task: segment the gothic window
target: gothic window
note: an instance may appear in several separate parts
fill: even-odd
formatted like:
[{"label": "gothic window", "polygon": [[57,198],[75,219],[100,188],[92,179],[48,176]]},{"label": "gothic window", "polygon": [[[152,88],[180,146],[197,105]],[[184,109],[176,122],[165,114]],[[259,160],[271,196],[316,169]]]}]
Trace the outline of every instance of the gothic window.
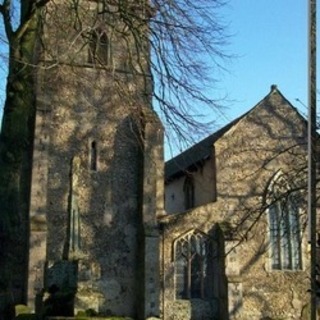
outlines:
[{"label": "gothic window", "polygon": [[96,29],[91,32],[91,33],[89,37],[89,63],[97,63],[101,65],[110,65],[111,63],[111,43],[106,31],[100,30],[101,29]]},{"label": "gothic window", "polygon": [[290,192],[290,190],[284,178],[279,178],[273,185],[271,203],[269,207],[269,229],[271,256],[271,266],[273,270],[298,270],[302,268],[301,255],[301,239],[300,230],[299,211],[297,203],[298,199],[297,193]]},{"label": "gothic window", "polygon": [[98,153],[97,149],[97,145],[96,141],[92,141],[90,144],[90,152],[89,156],[90,160],[90,164],[89,166],[91,171],[97,171],[97,165],[98,157],[97,153]]},{"label": "gothic window", "polygon": [[208,236],[198,231],[194,231],[180,238],[175,242],[174,253],[175,277],[175,294],[177,299],[206,299],[211,298],[212,292],[213,273],[212,266],[212,244]]},{"label": "gothic window", "polygon": [[192,176],[186,176],[183,189],[184,193],[184,202],[185,208],[186,210],[190,209],[194,207],[194,181]]}]

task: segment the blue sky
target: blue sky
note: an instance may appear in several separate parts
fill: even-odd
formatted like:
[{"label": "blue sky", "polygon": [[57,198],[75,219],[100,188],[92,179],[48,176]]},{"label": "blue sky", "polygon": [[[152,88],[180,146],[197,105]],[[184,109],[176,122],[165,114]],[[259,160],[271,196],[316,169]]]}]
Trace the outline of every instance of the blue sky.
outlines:
[{"label": "blue sky", "polygon": [[231,0],[229,4],[224,10],[224,18],[230,23],[229,31],[232,35],[227,51],[237,56],[226,67],[228,72],[222,75],[219,84],[219,90],[228,94],[230,101],[224,116],[219,118],[218,123],[223,124],[247,111],[263,98],[269,92],[271,84],[276,84],[285,97],[304,113],[308,111],[296,99],[300,100],[307,106],[307,96],[308,80],[307,76],[308,64],[308,0],[293,1],[285,0]]}]

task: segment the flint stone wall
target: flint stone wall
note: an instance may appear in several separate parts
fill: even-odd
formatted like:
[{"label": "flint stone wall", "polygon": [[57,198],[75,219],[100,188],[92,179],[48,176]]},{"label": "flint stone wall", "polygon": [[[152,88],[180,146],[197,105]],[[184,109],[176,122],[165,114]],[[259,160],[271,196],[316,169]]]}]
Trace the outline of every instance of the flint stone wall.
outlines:
[{"label": "flint stone wall", "polygon": [[[306,203],[302,200],[300,213],[301,219],[303,269],[295,271],[279,271],[270,269],[270,249],[268,243],[268,216],[263,208],[269,183],[277,172],[283,172],[294,178],[295,186],[304,183],[298,176],[299,168],[306,166],[306,124],[276,89],[220,138],[215,143],[217,201],[209,203],[181,213],[169,215],[162,220],[164,230],[162,259],[164,286],[163,310],[168,319],[182,318],[187,319],[202,319],[201,315],[191,316],[198,313],[198,307],[187,301],[180,302],[175,299],[174,286],[174,241],[190,230],[199,230],[207,234],[217,225],[222,229],[224,236],[223,252],[225,267],[225,279],[222,283],[227,284],[227,291],[218,293],[218,311],[227,311],[227,316],[212,312],[212,319],[260,319],[269,317],[271,319],[301,319],[302,311],[309,299],[307,291],[309,287],[309,256],[307,250],[307,234],[304,228],[306,221]],[[171,183],[182,188],[184,176]],[[200,169],[194,173],[198,180],[204,170]],[[182,190],[169,190],[178,194]],[[209,162],[205,162],[204,167],[211,166]],[[219,286],[223,291],[226,287],[224,284]],[[168,201],[172,201],[169,195]]]},{"label": "flint stone wall", "polygon": [[[103,66],[90,62],[88,38],[80,36],[77,23],[79,17],[82,22],[83,32],[101,26],[103,22],[96,3],[89,1],[78,1],[79,9],[76,13],[70,1],[59,1],[56,6],[49,3],[43,14],[45,19],[42,42],[41,64],[37,76],[37,115],[30,217],[37,215],[42,216],[46,242],[39,251],[30,241],[29,288],[34,284],[34,265],[47,266],[43,283],[43,291],[55,285],[61,290],[71,286],[76,288],[75,310],[94,309],[102,314],[134,316],[159,315],[159,256],[153,254],[158,247],[157,212],[163,210],[163,188],[159,183],[162,179],[162,128],[151,108],[150,91],[151,81],[142,66],[148,66],[144,63],[147,53],[141,51],[139,75],[131,73],[126,62],[125,40],[112,39],[112,63]],[[61,260],[74,262],[76,266],[71,282],[67,269],[62,267]],[[150,269],[144,259],[145,255],[151,256],[153,260]],[[32,304],[34,292],[29,291],[28,301]],[[35,235],[35,230],[31,229],[31,240]],[[132,66],[137,57],[133,54]],[[110,30],[106,27],[107,35],[111,35]]]}]

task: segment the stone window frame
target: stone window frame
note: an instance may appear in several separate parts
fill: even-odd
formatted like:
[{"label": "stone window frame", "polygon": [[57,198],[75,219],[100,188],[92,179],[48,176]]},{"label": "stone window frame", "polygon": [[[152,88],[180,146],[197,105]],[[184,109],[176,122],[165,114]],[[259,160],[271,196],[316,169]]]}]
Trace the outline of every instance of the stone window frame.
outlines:
[{"label": "stone window frame", "polygon": [[[197,229],[193,229],[183,234],[174,240],[173,245],[173,254],[172,258],[174,266],[174,295],[176,300],[190,300],[195,299],[210,300],[213,296],[213,281],[214,277],[213,262],[213,239],[205,233]],[[193,239],[200,240],[196,245],[195,251],[200,250],[199,260],[194,260],[195,255],[197,252],[193,253],[194,247],[192,241]],[[180,287],[184,287],[184,292],[180,293],[177,292],[178,288],[178,282],[181,282]],[[192,263],[200,263],[200,271],[196,268],[193,269]],[[197,289],[192,288],[192,284],[199,286]],[[183,268],[182,274],[178,269]],[[196,284],[196,280],[199,280],[199,285]],[[179,265],[179,259],[182,263]],[[176,256],[181,253],[180,257]],[[206,263],[206,268],[203,267]],[[183,262],[182,259],[186,260]]]},{"label": "stone window frame", "polygon": [[113,53],[112,46],[112,37],[110,36],[105,28],[97,27],[93,28],[89,31],[88,40],[88,64],[97,64],[101,66],[108,66],[112,65],[113,56],[112,51]]},{"label": "stone window frame", "polygon": [[88,146],[88,166],[90,171],[93,172],[97,172],[99,168],[99,147],[98,143],[96,139],[89,139]]},{"label": "stone window frame", "polygon": [[[268,236],[269,258],[269,271],[303,271],[303,240],[301,216],[304,214],[299,204],[299,200],[301,196],[298,191],[290,191],[295,189],[293,189],[284,173],[280,169],[274,176],[268,186],[267,210]],[[284,249],[284,245],[287,247]]]},{"label": "stone window frame", "polygon": [[191,174],[187,174],[185,177],[185,178],[183,186],[184,204],[184,208],[185,210],[189,210],[195,207],[195,183],[194,178]]}]

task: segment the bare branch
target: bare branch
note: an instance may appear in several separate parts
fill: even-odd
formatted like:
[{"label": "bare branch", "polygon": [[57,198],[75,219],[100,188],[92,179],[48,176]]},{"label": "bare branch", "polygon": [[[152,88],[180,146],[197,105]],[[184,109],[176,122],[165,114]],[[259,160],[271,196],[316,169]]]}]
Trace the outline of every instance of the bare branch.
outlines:
[{"label": "bare branch", "polygon": [[42,0],[40,1],[31,1],[25,2],[25,1],[21,3],[21,22],[15,33],[16,39],[20,39],[24,34],[26,30],[28,30],[32,21],[36,14],[38,14],[38,10],[40,9],[50,2],[52,0]]}]

